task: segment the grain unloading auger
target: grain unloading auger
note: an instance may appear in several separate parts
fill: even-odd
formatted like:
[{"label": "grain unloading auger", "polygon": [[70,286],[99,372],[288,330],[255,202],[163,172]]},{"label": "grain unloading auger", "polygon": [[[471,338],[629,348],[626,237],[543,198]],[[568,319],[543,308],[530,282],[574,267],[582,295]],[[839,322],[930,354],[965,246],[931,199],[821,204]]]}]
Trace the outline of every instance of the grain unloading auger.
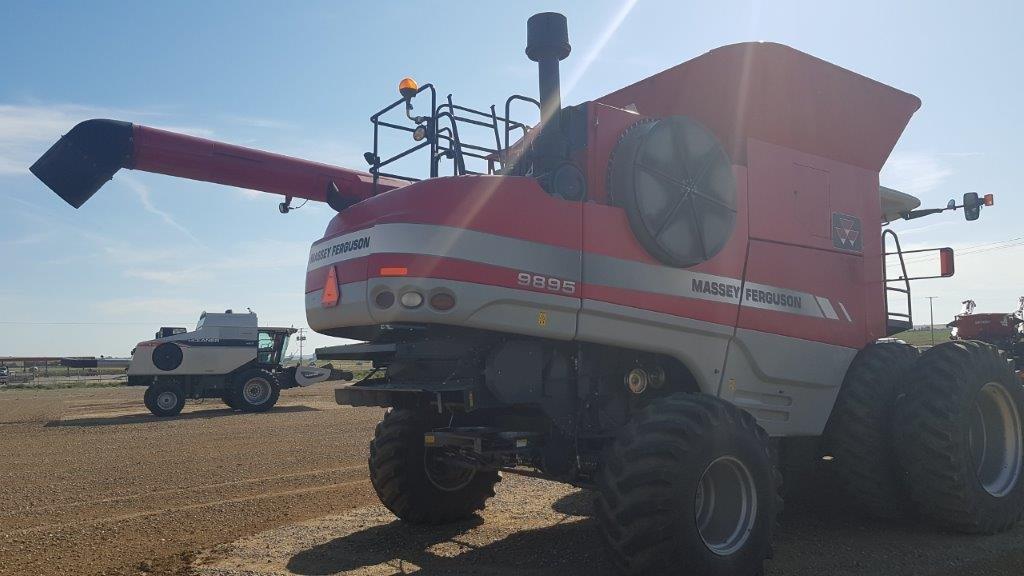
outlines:
[{"label": "grain unloading auger", "polygon": [[77,124],[30,167],[31,172],[73,207],[79,208],[122,168],[169,175],[329,203],[339,211],[370,196],[373,190],[384,191],[407,183],[381,178],[375,185],[371,176],[367,173],[115,120],[95,119]]},{"label": "grain unloading auger", "polygon": [[[376,369],[366,380],[336,390],[339,403],[390,407],[371,444],[370,476],[383,503],[405,521],[439,523],[467,517],[483,507],[504,469],[597,488],[597,515],[617,565],[628,573],[756,574],[768,555],[778,502],[778,466],[824,449],[852,494],[868,510],[888,516],[908,510],[908,496],[934,521],[966,531],[992,532],[1012,526],[1022,511],[1022,391],[998,349],[976,342],[948,342],[920,355],[910,346],[875,341],[911,325],[910,311],[888,310],[888,293],[909,297],[909,277],[886,277],[885,256],[903,262],[894,232],[884,231],[895,252],[883,247],[883,222],[963,207],[971,220],[984,202],[969,194],[962,205],[923,211],[914,197],[879,187],[879,171],[919,103],[918,98],[782,45],[748,42],[718,49],[590,102],[561,107],[557,63],[571,53],[564,16],[545,12],[529,19],[527,55],[539,64],[540,99],[512,95],[501,112],[464,107],[436,96],[434,86],[402,81],[402,97],[371,117],[375,137],[367,174],[289,160],[293,173],[249,171],[224,145],[191,139],[146,163],[146,137],[132,140],[133,167],[331,202],[339,211],[309,252],[305,301],[309,326],[322,333],[366,342],[318,349],[320,358],[372,360]],[[98,171],[91,152],[70,145],[47,154],[36,172],[59,182],[66,169],[84,165],[83,186],[57,191],[79,205],[125,158],[121,154]],[[422,181],[392,173],[397,160],[426,156]],[[396,130],[412,136],[411,147],[386,156],[383,135]],[[542,122],[532,129],[510,116],[518,106],[537,106]],[[952,274],[952,251],[942,250],[943,276]],[[470,142],[473,128],[487,139]]]}]

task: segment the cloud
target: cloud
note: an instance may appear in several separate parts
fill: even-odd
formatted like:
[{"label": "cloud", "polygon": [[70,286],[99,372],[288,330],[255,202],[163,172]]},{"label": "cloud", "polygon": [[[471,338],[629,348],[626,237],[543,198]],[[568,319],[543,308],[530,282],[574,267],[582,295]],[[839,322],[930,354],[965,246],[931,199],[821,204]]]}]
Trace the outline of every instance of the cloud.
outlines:
[{"label": "cloud", "polygon": [[0,240],[0,246],[22,246],[38,244],[44,242],[53,236],[53,231],[44,231],[42,232],[31,232],[17,238],[4,240]]},{"label": "cloud", "polygon": [[[175,250],[171,257],[154,259],[146,258],[135,258],[131,252],[122,254],[125,258],[131,258],[134,266],[123,271],[124,276],[169,286],[196,285],[202,283],[214,283],[222,286],[240,278],[246,278],[249,273],[285,272],[289,274],[300,274],[304,268],[310,245],[305,242],[264,239],[237,243],[224,252],[231,256],[216,255],[206,250]],[[148,268],[143,265],[154,261],[162,262],[159,268]],[[174,261],[183,263],[177,266],[167,264]]]},{"label": "cloud", "polygon": [[165,223],[181,232],[197,244],[202,244],[196,236],[191,231],[180,224],[168,213],[157,208],[151,201],[149,188],[133,177],[123,174],[118,177],[118,181],[126,186],[137,195],[145,210],[161,218]]},{"label": "cloud", "polygon": [[[107,108],[74,104],[0,104],[0,175],[11,174],[22,175],[28,173],[28,168],[47,148],[79,122],[93,118],[109,118],[129,120],[141,118],[157,119],[166,115],[160,112]],[[166,129],[204,137],[211,137],[213,132],[206,128],[187,126],[165,126]]]},{"label": "cloud", "polygon": [[209,274],[200,269],[191,268],[193,269],[158,269],[154,270],[142,269],[130,269],[123,272],[126,277],[134,278],[172,286],[178,286],[193,285],[210,278]]},{"label": "cloud", "polygon": [[235,116],[223,116],[224,120],[231,123],[254,128],[278,130],[287,130],[297,128],[295,124],[289,122],[257,117]]},{"label": "cloud", "polygon": [[920,197],[938,188],[955,172],[945,161],[942,154],[923,152],[895,152],[890,157],[881,172],[880,180],[884,185],[909,194]]},{"label": "cloud", "polygon": [[126,298],[117,298],[98,302],[93,305],[94,310],[106,318],[130,317],[134,319],[140,317],[185,318],[195,315],[202,307],[197,301],[190,299],[172,298],[128,297]]}]

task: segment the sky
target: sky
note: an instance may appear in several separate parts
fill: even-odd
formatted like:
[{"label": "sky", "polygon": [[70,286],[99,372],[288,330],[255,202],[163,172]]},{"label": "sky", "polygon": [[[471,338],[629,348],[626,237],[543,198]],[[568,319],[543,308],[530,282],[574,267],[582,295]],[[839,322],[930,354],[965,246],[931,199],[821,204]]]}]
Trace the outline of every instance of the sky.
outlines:
[{"label": "sky", "polygon": [[[954,278],[914,283],[915,322],[927,324],[927,296],[933,296],[936,324],[952,318],[964,298],[974,298],[981,311],[1011,311],[1024,291],[1024,230],[1019,224],[1024,202],[1018,191],[1024,84],[1020,66],[1019,24],[1024,18],[1024,3],[740,1],[694,2],[643,0],[624,2],[283,2],[222,0],[162,2],[6,2],[0,14],[0,355],[123,355],[163,324],[193,327],[201,310],[254,309],[263,324],[305,326],[302,295],[309,244],[320,236],[334,212],[314,202],[285,216],[277,212],[277,196],[123,170],[80,210],[74,210],[32,177],[27,167],[76,122],[95,117],[114,118],[360,169],[372,138],[369,115],[396,98],[397,81],[408,74],[475,108],[503,103],[509,93],[536,93],[536,68],[524,55],[526,19],[535,12],[554,10],[567,14],[573,52],[562,64],[563,102],[572,104],[592,99],[722,45],[754,39],[784,43],[920,97],[923,102],[882,172],[882,184],[917,195],[930,207],[970,191],[996,194],[996,205],[971,224],[955,212],[894,225],[906,248],[949,246],[962,251]],[[311,334],[306,348],[334,343],[329,337]]]}]

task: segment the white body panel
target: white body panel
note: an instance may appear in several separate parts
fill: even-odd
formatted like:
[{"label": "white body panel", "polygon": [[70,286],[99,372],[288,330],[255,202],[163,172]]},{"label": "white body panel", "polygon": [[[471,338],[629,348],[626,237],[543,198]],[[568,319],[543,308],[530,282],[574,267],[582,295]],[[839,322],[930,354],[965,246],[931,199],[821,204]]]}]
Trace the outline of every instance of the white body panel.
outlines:
[{"label": "white body panel", "polygon": [[[255,314],[218,314],[204,313],[201,317],[196,330],[154,340],[140,342],[135,349],[128,370],[128,376],[208,375],[227,374],[241,366],[256,359],[258,336],[257,318]],[[173,343],[180,348],[182,355],[180,365],[170,370],[163,370],[154,363],[153,353],[162,343]]]}]

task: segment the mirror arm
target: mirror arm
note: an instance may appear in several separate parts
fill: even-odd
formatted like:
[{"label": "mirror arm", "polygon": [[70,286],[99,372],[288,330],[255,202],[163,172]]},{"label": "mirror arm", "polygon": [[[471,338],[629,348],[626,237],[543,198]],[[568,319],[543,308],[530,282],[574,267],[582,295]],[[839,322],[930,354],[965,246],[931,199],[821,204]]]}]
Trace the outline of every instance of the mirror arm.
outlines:
[{"label": "mirror arm", "polygon": [[938,209],[929,209],[913,210],[903,213],[903,220],[910,220],[926,216],[943,212],[948,209],[944,208],[940,208]]}]

